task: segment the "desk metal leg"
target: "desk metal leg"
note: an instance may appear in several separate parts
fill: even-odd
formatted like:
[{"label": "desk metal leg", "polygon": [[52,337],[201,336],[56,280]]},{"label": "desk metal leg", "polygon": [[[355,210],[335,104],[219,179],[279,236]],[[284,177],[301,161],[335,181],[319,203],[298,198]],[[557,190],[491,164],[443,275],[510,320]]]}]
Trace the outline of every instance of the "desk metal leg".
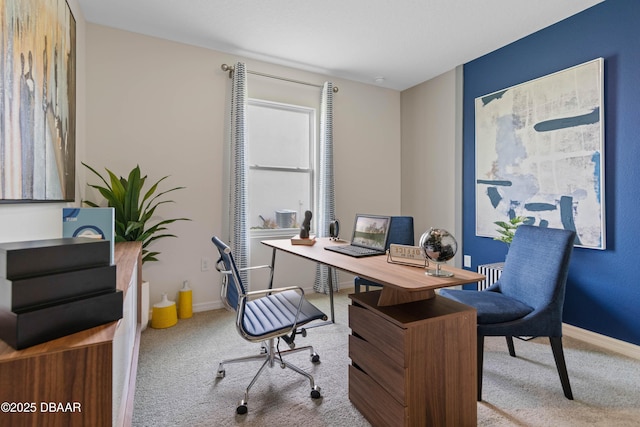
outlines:
[{"label": "desk metal leg", "polygon": [[269,286],[268,288],[273,290],[274,267],[275,268],[276,249],[274,248],[273,247],[272,253],[272,257],[270,267],[271,265],[270,271]]},{"label": "desk metal leg", "polygon": [[333,276],[334,270],[332,267],[328,267],[329,281],[329,292],[330,302],[331,318],[331,322],[335,324],[334,303],[334,294],[333,296],[334,289]]}]

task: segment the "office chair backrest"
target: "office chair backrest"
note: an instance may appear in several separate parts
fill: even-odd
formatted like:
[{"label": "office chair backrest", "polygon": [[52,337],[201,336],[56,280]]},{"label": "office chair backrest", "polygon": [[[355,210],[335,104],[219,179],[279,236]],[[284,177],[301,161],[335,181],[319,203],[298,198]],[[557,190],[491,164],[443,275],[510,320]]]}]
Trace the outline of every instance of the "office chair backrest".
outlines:
[{"label": "office chair backrest", "polygon": [[238,305],[239,295],[245,293],[245,289],[243,285],[230,248],[221,240],[217,236],[212,237],[212,241],[220,253],[220,257],[216,264],[216,268],[220,270],[219,264],[222,264],[224,271],[232,272],[229,274],[224,274],[223,283],[221,292],[221,296],[226,305],[231,309],[236,310]]},{"label": "office chair backrest", "polygon": [[389,231],[389,236],[386,249],[389,249],[389,244],[414,245],[414,230],[413,217],[409,216],[392,216]]},{"label": "office chair backrest", "polygon": [[575,232],[566,230],[523,225],[517,229],[509,249],[502,274],[497,284],[503,294],[519,300],[536,309],[547,306],[549,310],[557,310],[561,318],[566,283],[575,236]]}]

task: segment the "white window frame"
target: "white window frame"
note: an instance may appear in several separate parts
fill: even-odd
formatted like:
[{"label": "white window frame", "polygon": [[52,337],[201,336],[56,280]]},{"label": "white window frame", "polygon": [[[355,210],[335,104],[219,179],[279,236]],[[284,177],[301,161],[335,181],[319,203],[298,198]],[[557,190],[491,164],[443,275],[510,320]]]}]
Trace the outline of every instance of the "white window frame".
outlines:
[{"label": "white window frame", "polygon": [[[275,171],[301,173],[305,173],[309,174],[309,202],[311,207],[307,208],[313,212],[317,201],[315,196],[317,184],[316,179],[317,174],[318,160],[317,109],[311,107],[278,102],[255,98],[248,98],[247,103],[251,105],[296,112],[307,114],[309,122],[309,168],[291,167],[283,167],[268,165],[248,164],[249,170]],[[271,237],[297,234],[300,230],[297,228],[255,229],[251,228],[249,230],[251,237]],[[315,228],[315,221],[312,221],[312,232]],[[298,223],[302,223],[303,218],[297,218]],[[249,141],[249,150],[251,146],[251,141]],[[249,200],[253,197],[248,194]],[[248,126],[250,126],[250,120],[248,120]]]}]

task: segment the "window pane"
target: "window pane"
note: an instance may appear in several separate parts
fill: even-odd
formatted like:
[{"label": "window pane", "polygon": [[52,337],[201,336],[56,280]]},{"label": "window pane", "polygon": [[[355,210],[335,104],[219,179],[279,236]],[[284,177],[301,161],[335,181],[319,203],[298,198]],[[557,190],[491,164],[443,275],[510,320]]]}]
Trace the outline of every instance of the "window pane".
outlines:
[{"label": "window pane", "polygon": [[247,130],[249,146],[249,164],[264,166],[310,168],[310,139],[313,114],[313,110],[284,109],[274,104],[268,105],[255,104],[250,101],[247,111],[249,125]]},{"label": "window pane", "polygon": [[311,209],[310,173],[273,171],[269,170],[249,170],[249,193],[250,197],[249,214],[249,224],[252,229],[259,228],[298,228],[304,217],[304,211]]}]

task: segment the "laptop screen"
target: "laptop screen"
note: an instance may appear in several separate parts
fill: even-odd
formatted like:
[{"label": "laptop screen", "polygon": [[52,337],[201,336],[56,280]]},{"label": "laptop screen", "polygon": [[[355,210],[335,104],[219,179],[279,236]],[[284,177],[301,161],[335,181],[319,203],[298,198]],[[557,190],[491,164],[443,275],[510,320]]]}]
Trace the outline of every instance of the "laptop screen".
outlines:
[{"label": "laptop screen", "polygon": [[389,216],[370,215],[356,214],[356,215],[351,244],[358,246],[365,247],[385,251],[388,237],[388,233],[391,217]]}]

